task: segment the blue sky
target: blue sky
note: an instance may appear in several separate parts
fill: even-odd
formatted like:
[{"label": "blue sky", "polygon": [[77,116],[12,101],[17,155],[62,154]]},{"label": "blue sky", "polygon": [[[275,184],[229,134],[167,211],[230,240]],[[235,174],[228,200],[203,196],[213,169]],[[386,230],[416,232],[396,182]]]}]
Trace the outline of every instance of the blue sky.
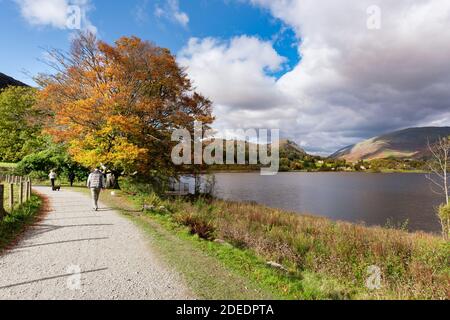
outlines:
[{"label": "blue sky", "polygon": [[395,130],[420,126],[450,126],[450,0],[440,0],[176,0],[0,0],[0,71],[28,83],[33,82],[23,71],[32,75],[48,71],[42,61],[44,48],[67,49],[74,32],[66,27],[67,10],[71,4],[80,7],[81,28],[95,31],[102,40],[112,42],[122,36],[134,35],[172,50],[181,66],[185,67],[197,90],[212,100],[216,117],[215,128],[221,132],[230,129],[263,128],[280,129],[282,137],[294,140],[311,153],[325,155],[356,142]]},{"label": "blue sky", "polygon": [[[297,47],[292,45],[295,41],[295,33],[280,20],[273,18],[269,11],[241,1],[207,0],[179,1],[179,10],[189,17],[188,25],[183,25],[176,20],[157,16],[156,9],[160,8],[164,9],[166,5],[165,1],[145,0],[110,1],[106,0],[96,0],[91,2],[92,6],[88,13],[90,22],[95,25],[98,30],[98,35],[101,39],[111,42],[124,35],[135,35],[141,38],[155,42],[159,46],[168,47],[175,55],[193,37],[203,38],[210,37],[227,39],[244,34],[257,36],[263,40],[272,41],[277,51],[286,58],[285,70],[294,67],[298,62],[298,52]],[[42,57],[44,48],[58,48],[65,49],[69,46],[71,30],[56,28],[50,25],[43,24],[39,25],[31,24],[21,14],[20,4],[13,0],[0,0],[0,40],[4,49],[0,51],[0,71],[28,83],[33,83],[29,76],[46,70],[46,65],[39,61]],[[281,69],[275,76],[279,77],[282,73]]]}]

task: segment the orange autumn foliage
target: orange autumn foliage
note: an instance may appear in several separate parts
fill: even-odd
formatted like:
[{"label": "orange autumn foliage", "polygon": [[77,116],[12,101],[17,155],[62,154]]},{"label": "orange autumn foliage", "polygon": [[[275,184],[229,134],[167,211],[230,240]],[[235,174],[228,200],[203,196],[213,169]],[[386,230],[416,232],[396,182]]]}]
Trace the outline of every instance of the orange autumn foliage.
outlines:
[{"label": "orange autumn foliage", "polygon": [[210,101],[194,91],[191,83],[183,69],[179,67],[169,50],[161,48],[135,37],[123,37],[113,45],[97,40],[93,34],[81,34],[73,42],[70,52],[66,53],[55,50],[49,52],[51,57],[50,65],[56,70],[56,74],[39,76],[37,80],[42,88],[38,98],[38,107],[47,112],[51,120],[46,123],[46,129],[57,141],[67,143],[70,152],[74,159],[81,164],[89,167],[103,164],[115,174],[138,172],[144,175],[153,170],[175,170],[170,158],[172,146],[171,137],[173,129],[184,128],[192,130],[194,121],[201,121],[207,125],[213,122]]}]

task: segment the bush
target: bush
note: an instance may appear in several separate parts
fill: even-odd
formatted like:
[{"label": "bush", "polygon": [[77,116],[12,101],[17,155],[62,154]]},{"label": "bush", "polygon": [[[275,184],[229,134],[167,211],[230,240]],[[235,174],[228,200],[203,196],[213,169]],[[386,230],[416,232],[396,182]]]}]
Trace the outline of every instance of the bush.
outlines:
[{"label": "bush", "polygon": [[60,178],[68,176],[69,172],[75,173],[76,179],[80,181],[88,179],[89,170],[73,162],[67,152],[64,146],[58,145],[51,145],[46,150],[29,155],[19,162],[16,169],[16,173],[19,175],[29,175],[33,178],[39,180],[47,180],[50,170],[55,170]]},{"label": "bush", "polygon": [[440,220],[442,228],[443,235],[446,240],[450,239],[450,205],[441,205],[439,208],[438,212],[438,216]]},{"label": "bush", "polygon": [[198,235],[201,239],[212,240],[215,238],[216,227],[215,223],[216,218],[213,211],[215,206],[210,205],[203,199],[198,199],[193,206],[189,203],[179,204],[177,212],[174,216],[175,221],[180,224],[188,227],[192,235]]},{"label": "bush", "polygon": [[175,216],[176,221],[181,224],[189,227],[191,234],[196,235],[203,239],[210,240],[214,240],[215,227],[212,221],[207,219],[203,216],[199,215],[195,213],[182,213]]}]

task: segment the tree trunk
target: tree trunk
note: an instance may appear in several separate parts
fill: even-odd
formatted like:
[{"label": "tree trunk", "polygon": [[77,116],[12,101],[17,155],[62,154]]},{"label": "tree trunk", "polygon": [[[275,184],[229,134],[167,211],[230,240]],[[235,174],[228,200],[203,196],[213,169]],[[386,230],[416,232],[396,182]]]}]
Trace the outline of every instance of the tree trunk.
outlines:
[{"label": "tree trunk", "polygon": [[449,206],[449,199],[448,180],[448,159],[449,155],[447,149],[444,154],[445,156],[443,170],[443,179],[444,189],[446,201],[447,206]]}]

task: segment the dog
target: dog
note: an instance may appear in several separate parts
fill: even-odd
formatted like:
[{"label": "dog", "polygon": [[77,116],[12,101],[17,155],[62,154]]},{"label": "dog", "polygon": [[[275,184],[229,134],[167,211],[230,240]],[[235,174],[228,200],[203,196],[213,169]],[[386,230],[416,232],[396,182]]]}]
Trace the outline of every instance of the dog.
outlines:
[{"label": "dog", "polygon": [[55,186],[54,188],[53,186],[53,191],[60,191],[61,190],[61,186]]}]

